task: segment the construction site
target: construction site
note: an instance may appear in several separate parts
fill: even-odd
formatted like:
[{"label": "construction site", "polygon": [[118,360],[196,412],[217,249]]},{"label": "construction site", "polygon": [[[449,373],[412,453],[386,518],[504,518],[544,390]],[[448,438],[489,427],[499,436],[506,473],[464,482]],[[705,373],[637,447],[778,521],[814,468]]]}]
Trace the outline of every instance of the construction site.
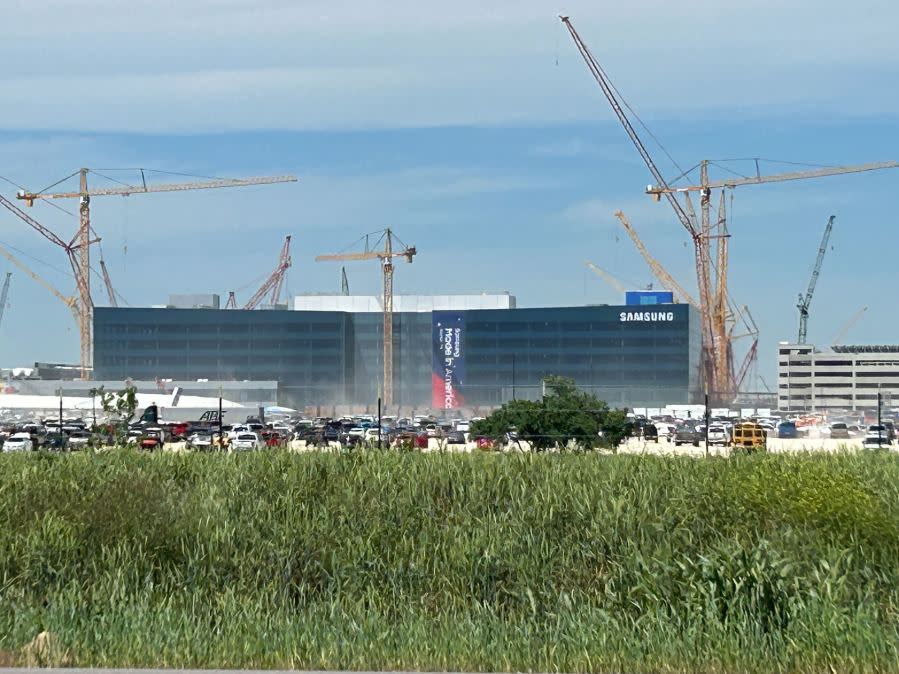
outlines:
[{"label": "construction site", "polygon": [[[286,296],[283,279],[293,263],[290,240],[299,232],[287,233],[266,278],[247,298],[230,289],[208,289],[208,294],[175,296],[148,307],[123,307],[100,248],[104,223],[93,223],[91,209],[95,198],[296,183],[293,175],[171,182],[157,182],[158,172],[138,169],[125,181],[85,167],[37,192],[23,187],[8,198],[0,193],[0,203],[19,225],[26,225],[64,256],[71,273],[72,287],[58,290],[5,247],[0,252],[12,265],[0,293],[0,321],[6,308],[11,276],[21,274],[38,283],[68,308],[77,327],[80,349],[77,371],[80,381],[277,381],[279,403],[298,408],[325,406],[369,409],[379,400],[396,414],[425,409],[447,413],[488,410],[512,399],[538,399],[548,376],[565,376],[615,406],[651,408],[707,402],[717,407],[750,406],[786,409],[822,406],[836,382],[824,378],[805,392],[796,391],[794,359],[814,360],[815,347],[807,346],[807,320],[836,217],[827,220],[811,278],[797,305],[799,326],[795,343],[779,350],[778,389],[789,388],[789,395],[771,388],[757,370],[761,335],[750,306],[729,285],[730,234],[727,222],[737,188],[897,168],[895,161],[765,174],[756,160],[754,175],[737,174],[719,161],[703,160],[672,178],[664,177],[645,139],[653,136],[618,90],[567,16],[562,24],[653,182],[644,188],[645,197],[673,211],[672,226],[684,229],[692,243],[695,278],[677,279],[643,241],[636,225],[620,209],[614,215],[662,291],[635,289],[605,270],[602,258],[585,264],[622,297],[620,305],[520,307],[510,291],[456,295],[394,295],[395,267],[414,262],[418,251],[390,228],[366,234],[341,252],[319,251],[313,261],[343,265],[359,262],[380,266],[383,285],[375,295],[350,294],[345,268],[340,266],[341,294]],[[37,220],[30,210],[36,203],[77,203],[78,229],[68,241]],[[831,402],[834,408],[852,409],[871,404],[870,395],[840,392]],[[833,347],[866,310],[862,307],[837,334]],[[883,377],[873,374],[869,384],[891,386],[889,368]]]}]

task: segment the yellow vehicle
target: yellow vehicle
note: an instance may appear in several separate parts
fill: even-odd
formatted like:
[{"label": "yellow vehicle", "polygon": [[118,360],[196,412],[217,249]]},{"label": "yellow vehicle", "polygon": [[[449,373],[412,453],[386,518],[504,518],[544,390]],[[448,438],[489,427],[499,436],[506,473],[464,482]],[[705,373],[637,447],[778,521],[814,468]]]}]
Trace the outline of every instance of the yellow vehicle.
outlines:
[{"label": "yellow vehicle", "polygon": [[765,429],[757,423],[751,422],[737,423],[733,429],[733,447],[752,450],[765,448],[766,444],[767,436]]}]

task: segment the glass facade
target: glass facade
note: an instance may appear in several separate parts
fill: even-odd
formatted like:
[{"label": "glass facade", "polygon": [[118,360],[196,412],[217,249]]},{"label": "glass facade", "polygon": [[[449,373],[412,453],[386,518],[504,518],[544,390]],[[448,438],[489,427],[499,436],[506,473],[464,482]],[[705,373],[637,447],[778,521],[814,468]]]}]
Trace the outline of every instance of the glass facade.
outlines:
[{"label": "glass facade", "polygon": [[[381,389],[383,320],[381,314],[282,310],[258,311],[194,309],[95,308],[94,317],[94,378],[108,380],[169,378],[173,379],[278,380],[283,405],[373,405]],[[697,313],[686,304],[649,307],[615,306],[475,310],[461,311],[465,318],[465,380],[460,384],[467,407],[496,405],[512,398],[539,398],[544,377],[554,375],[567,377],[614,405],[649,406],[698,400],[701,341]],[[432,398],[432,313],[394,314],[395,404],[429,408]]]}]

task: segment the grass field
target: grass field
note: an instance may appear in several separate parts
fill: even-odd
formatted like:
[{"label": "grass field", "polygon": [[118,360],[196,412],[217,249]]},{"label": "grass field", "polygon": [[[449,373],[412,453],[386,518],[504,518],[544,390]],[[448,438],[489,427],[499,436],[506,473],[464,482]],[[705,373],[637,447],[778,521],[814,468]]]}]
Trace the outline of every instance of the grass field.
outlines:
[{"label": "grass field", "polygon": [[116,450],[108,454],[0,455],[0,649],[8,663],[22,658],[22,647],[45,629],[59,640],[49,659],[58,664],[117,666],[269,667],[458,670],[793,672],[899,670],[899,456],[884,454],[767,455],[703,459],[577,454],[540,455],[377,453],[142,454]]}]

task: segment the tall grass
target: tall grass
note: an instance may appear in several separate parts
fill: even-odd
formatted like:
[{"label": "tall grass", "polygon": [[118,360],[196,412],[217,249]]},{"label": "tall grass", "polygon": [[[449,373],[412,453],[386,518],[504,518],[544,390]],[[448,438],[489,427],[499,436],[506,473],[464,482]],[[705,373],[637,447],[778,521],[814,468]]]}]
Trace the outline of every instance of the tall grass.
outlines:
[{"label": "tall grass", "polygon": [[774,455],[705,460],[584,454],[523,455],[378,453],[142,454],[119,450],[106,455],[0,456],[0,650],[14,653],[43,629],[56,634],[71,664],[97,666],[265,667],[520,671],[895,671],[899,666],[899,458],[888,455]]}]

